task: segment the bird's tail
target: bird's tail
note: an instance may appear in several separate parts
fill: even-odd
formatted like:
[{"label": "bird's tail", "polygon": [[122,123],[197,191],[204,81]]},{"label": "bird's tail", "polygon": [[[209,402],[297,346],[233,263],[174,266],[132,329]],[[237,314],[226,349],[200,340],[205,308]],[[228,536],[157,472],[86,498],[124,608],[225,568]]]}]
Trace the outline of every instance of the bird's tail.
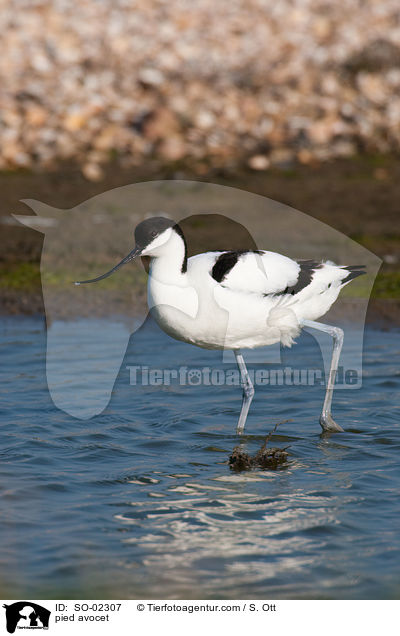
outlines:
[{"label": "bird's tail", "polygon": [[344,278],[343,278],[341,282],[341,286],[342,286],[348,283],[355,278],[361,275],[366,274],[365,267],[367,266],[363,265],[353,265],[351,266],[342,266],[344,267],[340,268],[349,274]]}]

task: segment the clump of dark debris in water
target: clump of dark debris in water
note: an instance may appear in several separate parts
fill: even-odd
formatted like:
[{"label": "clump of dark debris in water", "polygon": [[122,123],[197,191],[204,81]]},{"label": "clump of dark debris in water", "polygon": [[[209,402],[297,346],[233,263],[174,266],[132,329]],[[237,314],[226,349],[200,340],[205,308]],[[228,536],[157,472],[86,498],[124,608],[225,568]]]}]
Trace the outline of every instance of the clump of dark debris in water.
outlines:
[{"label": "clump of dark debris in water", "polygon": [[242,450],[239,446],[234,449],[229,459],[230,468],[236,472],[240,472],[245,470],[249,470],[253,468],[276,469],[279,465],[283,464],[287,461],[288,453],[285,449],[270,447],[272,448],[267,449],[264,444],[262,448],[253,456],[251,456]]},{"label": "clump of dark debris in water", "polygon": [[271,447],[272,448],[267,448],[268,443],[279,424],[279,423],[274,426],[273,431],[268,434],[263,445],[254,456],[252,456],[245,452],[240,446],[236,446],[233,450],[229,458],[229,467],[236,472],[240,472],[245,470],[249,470],[255,468],[271,469],[273,470],[286,462],[289,454],[286,449],[290,447],[281,448]]}]

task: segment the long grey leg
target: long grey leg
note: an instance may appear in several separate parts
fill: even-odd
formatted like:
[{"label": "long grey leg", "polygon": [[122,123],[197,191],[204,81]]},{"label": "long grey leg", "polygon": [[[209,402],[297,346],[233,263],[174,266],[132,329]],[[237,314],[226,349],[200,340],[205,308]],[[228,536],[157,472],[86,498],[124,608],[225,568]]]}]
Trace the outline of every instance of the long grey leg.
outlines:
[{"label": "long grey leg", "polygon": [[333,419],[331,413],[331,406],[335,380],[337,370],[344,337],[344,331],[340,328],[308,320],[304,320],[301,325],[325,332],[332,336],[333,340],[333,349],[329,375],[323,407],[320,419],[320,425],[324,431],[335,432],[342,432],[343,430]]},{"label": "long grey leg", "polygon": [[236,433],[239,435],[243,433],[248,413],[255,391],[242,355],[240,350],[238,349],[234,351],[237,364],[240,372],[243,391],[243,397],[241,410],[237,426]]}]

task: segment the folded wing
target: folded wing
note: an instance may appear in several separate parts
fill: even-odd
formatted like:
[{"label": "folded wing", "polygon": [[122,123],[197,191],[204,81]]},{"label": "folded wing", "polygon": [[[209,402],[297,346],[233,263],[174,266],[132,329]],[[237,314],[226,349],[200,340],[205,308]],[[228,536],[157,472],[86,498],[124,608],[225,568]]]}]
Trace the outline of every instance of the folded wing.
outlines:
[{"label": "folded wing", "polygon": [[329,261],[325,262],[314,260],[295,260],[274,252],[264,251],[232,251],[215,253],[210,273],[214,280],[226,288],[234,291],[266,295],[289,295],[304,298],[311,294],[322,293],[332,286],[340,288],[357,276],[365,273],[363,266],[339,266]]}]

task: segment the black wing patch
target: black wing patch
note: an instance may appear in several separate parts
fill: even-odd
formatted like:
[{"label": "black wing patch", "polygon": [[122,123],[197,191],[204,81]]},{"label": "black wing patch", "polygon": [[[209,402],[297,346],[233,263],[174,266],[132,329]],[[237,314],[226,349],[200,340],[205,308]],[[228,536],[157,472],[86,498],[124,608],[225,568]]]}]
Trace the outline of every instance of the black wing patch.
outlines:
[{"label": "black wing patch", "polygon": [[217,282],[221,283],[237,263],[239,259],[242,254],[249,253],[261,254],[264,252],[257,250],[237,250],[235,251],[228,251],[221,254],[216,261],[212,269],[211,275]]}]

